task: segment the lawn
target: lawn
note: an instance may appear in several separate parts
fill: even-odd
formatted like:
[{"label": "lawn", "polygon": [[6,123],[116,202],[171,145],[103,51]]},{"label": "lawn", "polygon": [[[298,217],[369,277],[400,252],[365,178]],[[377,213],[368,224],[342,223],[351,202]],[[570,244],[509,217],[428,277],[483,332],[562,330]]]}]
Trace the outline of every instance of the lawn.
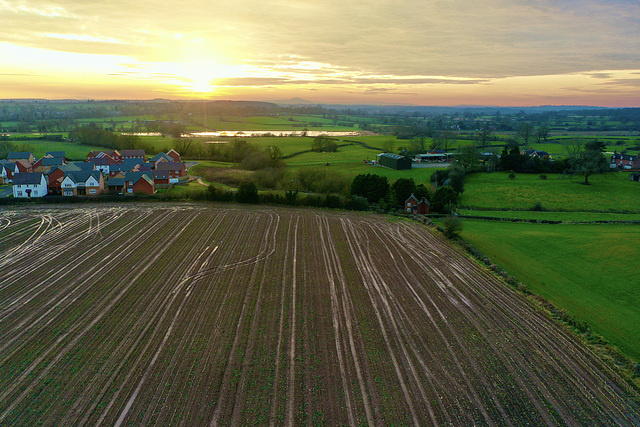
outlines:
[{"label": "lawn", "polygon": [[539,294],[576,317],[589,323],[594,330],[631,357],[640,361],[640,291],[636,266],[640,247],[640,227],[632,225],[565,225],[519,224],[465,220],[462,236],[508,272],[529,286],[535,294]]},{"label": "lawn", "polygon": [[545,209],[558,211],[611,212],[621,212],[640,213],[640,184],[628,180],[629,173],[615,172],[592,176],[588,179],[591,185],[583,185],[584,178],[580,176],[573,177],[557,174],[548,174],[545,180],[539,178],[538,174],[517,174],[515,179],[510,179],[505,171],[494,173],[481,173],[468,176],[465,182],[465,189],[461,201],[461,206],[485,209],[530,209],[539,201]]}]

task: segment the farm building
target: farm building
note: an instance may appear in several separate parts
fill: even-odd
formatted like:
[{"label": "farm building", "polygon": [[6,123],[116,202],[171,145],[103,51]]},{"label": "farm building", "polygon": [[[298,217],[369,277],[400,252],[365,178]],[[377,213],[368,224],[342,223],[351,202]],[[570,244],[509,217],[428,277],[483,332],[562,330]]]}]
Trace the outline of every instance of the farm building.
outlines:
[{"label": "farm building", "polygon": [[420,201],[414,194],[410,194],[412,195],[405,201],[404,207],[405,212],[409,213],[420,214],[429,214],[430,210],[430,203],[424,196]]},{"label": "farm building", "polygon": [[16,173],[13,178],[13,197],[16,198],[42,197],[47,195],[47,181],[43,173]]},{"label": "farm building", "polygon": [[382,153],[377,156],[378,162],[381,166],[386,167],[397,170],[407,170],[412,168],[412,160],[409,158],[404,156],[388,153]]}]

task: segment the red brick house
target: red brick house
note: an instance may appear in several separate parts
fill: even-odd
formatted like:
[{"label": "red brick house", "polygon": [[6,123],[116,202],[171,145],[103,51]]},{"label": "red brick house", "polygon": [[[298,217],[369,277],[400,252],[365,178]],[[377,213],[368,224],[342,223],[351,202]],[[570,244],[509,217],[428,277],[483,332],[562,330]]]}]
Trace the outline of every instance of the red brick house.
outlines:
[{"label": "red brick house", "polygon": [[165,154],[170,157],[176,162],[181,162],[181,156],[178,152],[173,149],[170,150],[170,151]]},{"label": "red brick house", "polygon": [[640,153],[637,155],[633,155],[618,153],[617,154],[617,150],[611,157],[610,167],[614,169],[616,168],[622,170],[640,170]]},{"label": "red brick house", "polygon": [[124,183],[124,194],[155,194],[155,186],[152,173],[150,172],[129,172],[125,174]]},{"label": "red brick house", "polygon": [[115,163],[119,162],[122,160],[120,152],[116,150],[112,150],[114,151],[90,151],[88,155],[87,156],[87,161],[91,161],[91,159],[98,157],[105,157],[105,156],[109,158]]},{"label": "red brick house", "polygon": [[404,211],[408,213],[421,214],[429,214],[430,210],[430,205],[429,201],[425,198],[418,200],[414,194],[410,194],[412,195],[405,201],[404,207]]},{"label": "red brick house", "polygon": [[155,170],[153,172],[153,180],[156,188],[169,188],[170,184],[170,180],[169,171]]},{"label": "red brick house", "polygon": [[156,164],[157,170],[162,171],[169,171],[170,182],[173,183],[178,182],[179,178],[187,175],[186,165],[182,162],[160,162]]},{"label": "red brick house", "polygon": [[27,160],[21,159],[15,162],[16,165],[19,173],[31,173],[33,172],[33,168],[31,162],[30,164]]},{"label": "red brick house", "polygon": [[121,150],[120,154],[122,155],[120,157],[122,161],[123,161],[127,159],[138,159],[142,161],[143,164],[146,160],[146,155],[144,150],[140,149],[133,149],[131,150]]}]

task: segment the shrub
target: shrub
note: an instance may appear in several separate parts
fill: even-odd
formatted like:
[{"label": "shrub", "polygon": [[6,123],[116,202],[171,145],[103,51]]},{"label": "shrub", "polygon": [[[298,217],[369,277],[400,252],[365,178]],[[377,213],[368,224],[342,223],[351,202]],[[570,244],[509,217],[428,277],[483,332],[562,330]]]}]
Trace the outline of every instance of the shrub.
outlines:
[{"label": "shrub", "polygon": [[258,192],[257,188],[253,182],[249,181],[243,181],[240,185],[236,194],[236,200],[240,203],[246,203],[255,204],[259,203],[259,199]]},{"label": "shrub", "polygon": [[541,212],[545,210],[544,209],[540,201],[537,201],[531,209],[533,211]]},{"label": "shrub", "polygon": [[361,211],[365,211],[369,209],[369,204],[366,198],[357,195],[353,195],[348,201],[345,206],[349,210]]},{"label": "shrub", "polygon": [[451,215],[444,218],[442,222],[443,231],[445,236],[450,239],[454,239],[454,238],[458,237],[458,233],[462,230],[462,223],[460,219],[456,216]]}]

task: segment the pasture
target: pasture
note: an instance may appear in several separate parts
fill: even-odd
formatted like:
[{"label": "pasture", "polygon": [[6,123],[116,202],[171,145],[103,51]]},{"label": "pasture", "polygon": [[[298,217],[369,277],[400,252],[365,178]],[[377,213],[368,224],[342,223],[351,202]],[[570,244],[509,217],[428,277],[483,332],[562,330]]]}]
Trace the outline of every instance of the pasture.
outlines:
[{"label": "pasture", "polygon": [[478,264],[418,223],[364,214],[326,213],[311,210],[255,207],[141,204],[127,205],[2,209],[0,224],[0,424],[156,424],[212,425],[268,424],[454,424],[640,424],[639,395],[572,336]]},{"label": "pasture", "polygon": [[459,205],[473,208],[490,209],[529,210],[539,201],[545,209],[557,211],[592,212],[617,212],[640,213],[640,187],[637,182],[629,181],[629,173],[617,172],[595,175],[589,178],[590,185],[583,185],[584,177],[558,174],[547,174],[547,179],[540,179],[538,174],[516,174],[515,179],[510,179],[507,172],[471,174],[465,179],[465,190]]},{"label": "pasture", "polygon": [[494,262],[528,285],[534,293],[539,294],[576,317],[588,323],[594,330],[620,349],[624,353],[640,361],[640,295],[637,272],[634,266],[640,253],[640,226],[615,224],[561,225],[500,223],[470,220],[465,220],[462,236],[479,249]]}]

